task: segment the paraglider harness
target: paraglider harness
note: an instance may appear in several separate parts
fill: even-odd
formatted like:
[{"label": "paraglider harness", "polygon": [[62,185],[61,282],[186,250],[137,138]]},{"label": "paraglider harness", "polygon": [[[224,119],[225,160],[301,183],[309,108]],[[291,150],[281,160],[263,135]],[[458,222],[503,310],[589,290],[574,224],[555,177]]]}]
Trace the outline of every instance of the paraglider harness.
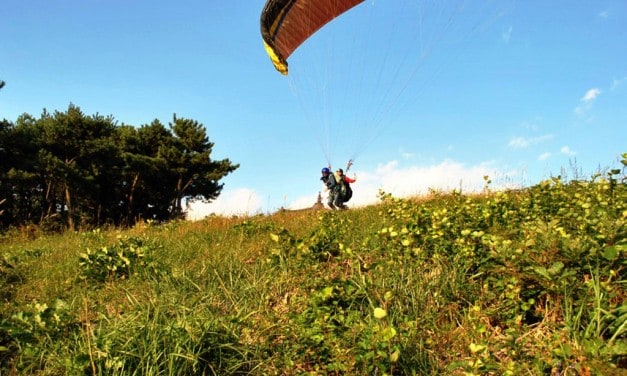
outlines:
[{"label": "paraglider harness", "polygon": [[347,182],[342,178],[340,193],[343,202],[348,202],[352,197],[353,193],[352,188],[351,188],[349,183]]},{"label": "paraglider harness", "polygon": [[346,169],[341,178],[341,179],[336,183],[340,185],[340,189],[339,193],[341,198],[342,198],[342,202],[347,202],[352,198],[353,192],[351,187],[349,183],[345,179],[345,175],[348,171],[352,165],[352,159],[348,161]]}]

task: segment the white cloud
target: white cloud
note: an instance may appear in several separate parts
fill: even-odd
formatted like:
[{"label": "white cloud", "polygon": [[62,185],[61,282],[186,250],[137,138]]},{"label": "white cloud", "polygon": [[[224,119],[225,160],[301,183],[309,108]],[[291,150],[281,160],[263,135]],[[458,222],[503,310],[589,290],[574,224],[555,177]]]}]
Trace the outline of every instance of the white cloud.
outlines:
[{"label": "white cloud", "polygon": [[538,160],[543,161],[549,159],[552,155],[552,153],[548,152],[544,152],[546,153],[542,153],[538,158]]},{"label": "white cloud", "polygon": [[553,134],[547,134],[542,136],[534,137],[516,137],[511,139],[508,144],[509,147],[515,149],[520,149],[525,148],[542,143],[549,140],[553,138]]},{"label": "white cloud", "polygon": [[187,215],[187,219],[194,220],[202,219],[210,214],[229,215],[245,215],[256,214],[260,212],[263,204],[262,201],[255,191],[247,188],[242,188],[232,191],[225,191],[214,201],[210,203],[199,203],[201,202],[190,203]]},{"label": "white cloud", "polygon": [[[576,152],[571,149],[567,146],[562,146],[560,149],[559,153],[569,156],[575,156]],[[554,153],[548,152],[544,152],[538,156],[538,160],[542,161],[547,160],[552,157]]]},{"label": "white cloud", "polygon": [[561,146],[560,152],[568,156],[572,156],[576,155],[576,152],[572,150],[567,146],[563,146],[562,148]]},{"label": "white cloud", "polygon": [[574,112],[577,116],[581,117],[585,117],[592,107],[592,104],[601,93],[601,90],[597,88],[593,88],[588,90],[585,94],[580,100],[581,104],[575,108]]},{"label": "white cloud", "polygon": [[600,18],[607,19],[609,16],[609,12],[607,11],[603,11],[599,13],[598,12],[598,17]]},{"label": "white cloud", "polygon": [[588,90],[585,95],[581,98],[581,101],[585,103],[588,103],[595,100],[601,93],[600,89],[596,88],[591,88],[593,89]]},{"label": "white cloud", "polygon": [[527,139],[523,137],[518,137],[511,139],[508,144],[508,146],[516,149],[520,148],[524,148],[528,147],[530,143],[529,143],[528,139]]},{"label": "white cloud", "polygon": [[[314,194],[316,195],[304,196],[299,198],[293,201],[289,204],[288,209],[293,210],[308,208],[312,207],[313,204],[317,202],[318,194]],[[323,189],[321,184],[321,189],[320,193],[324,202],[326,202],[326,195],[322,194]]]}]

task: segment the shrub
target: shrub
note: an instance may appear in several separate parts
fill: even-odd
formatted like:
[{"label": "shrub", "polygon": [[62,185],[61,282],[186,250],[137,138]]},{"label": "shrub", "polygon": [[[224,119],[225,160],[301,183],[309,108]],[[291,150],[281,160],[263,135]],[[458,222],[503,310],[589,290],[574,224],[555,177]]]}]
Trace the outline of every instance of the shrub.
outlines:
[{"label": "shrub", "polygon": [[119,279],[126,279],[141,272],[149,274],[159,274],[163,268],[153,259],[152,254],[154,246],[147,244],[141,239],[136,237],[132,237],[127,239],[122,239],[112,246],[106,246],[94,251],[88,249],[86,253],[81,253],[79,263],[82,269],[81,278],[95,281],[104,282],[108,280]]}]

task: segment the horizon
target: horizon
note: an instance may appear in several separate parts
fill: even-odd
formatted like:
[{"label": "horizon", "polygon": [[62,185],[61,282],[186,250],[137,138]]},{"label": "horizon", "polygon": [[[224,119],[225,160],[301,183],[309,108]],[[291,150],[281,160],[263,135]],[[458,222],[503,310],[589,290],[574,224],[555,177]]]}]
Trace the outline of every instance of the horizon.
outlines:
[{"label": "horizon", "polygon": [[[70,0],[56,5],[42,0],[27,2],[9,0],[5,6],[8,16],[0,27],[0,33],[13,36],[2,41],[0,79],[7,83],[0,93],[0,116],[14,122],[23,112],[36,116],[44,110],[64,110],[71,102],[88,114],[112,115],[120,123],[138,126],[158,119],[167,125],[173,114],[202,122],[214,147],[212,159],[228,158],[241,167],[221,181],[225,188],[217,200],[208,205],[196,205],[197,215],[218,214],[270,213],[283,207],[297,209],[313,205],[321,189],[319,173],[329,162],[339,167],[357,155],[349,175],[358,174],[350,207],[377,201],[379,188],[398,197],[429,192],[429,188],[444,190],[483,187],[483,175],[492,178],[494,190],[501,184],[528,186],[564,172],[588,175],[617,164],[627,138],[627,11],[627,3],[621,0],[540,2],[492,1],[465,4],[459,0],[410,2],[386,7],[375,23],[368,23],[368,12],[377,2],[366,2],[329,24],[288,58],[291,74],[285,77],[276,72],[264,50],[259,29],[259,17],[265,1],[256,0],[247,4],[194,1],[181,5],[163,1],[113,2],[104,3]],[[410,69],[390,69],[403,75],[399,81],[370,90],[364,85],[347,85],[339,78],[329,75],[334,90],[325,93],[323,84],[306,82],[314,74],[303,70],[320,66],[320,53],[329,58],[323,64],[341,73],[361,61],[396,61],[395,49],[409,43],[385,26],[401,18],[403,8],[417,5],[426,16],[434,14],[431,7],[455,15],[450,25],[443,28],[441,20],[426,17],[414,25],[415,30],[434,37]],[[346,46],[340,35],[359,36],[365,29],[369,38]],[[331,109],[317,102],[321,92],[330,100],[341,94]],[[333,54],[326,52],[326,34],[335,35]],[[472,13],[474,6],[489,10],[480,19]],[[360,64],[363,77],[371,74],[364,64]],[[456,14],[459,3],[469,7]],[[390,100],[379,92],[391,90]],[[380,46],[390,46],[384,55]]]}]

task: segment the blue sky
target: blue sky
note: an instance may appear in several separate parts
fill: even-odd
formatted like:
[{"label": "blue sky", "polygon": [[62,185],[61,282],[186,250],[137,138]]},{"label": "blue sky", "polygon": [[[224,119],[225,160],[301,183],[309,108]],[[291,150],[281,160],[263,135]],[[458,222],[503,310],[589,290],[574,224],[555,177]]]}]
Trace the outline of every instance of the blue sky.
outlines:
[{"label": "blue sky", "polygon": [[174,114],[203,122],[214,145],[213,159],[228,158],[242,166],[226,178],[222,196],[210,205],[195,205],[192,216],[197,218],[208,213],[249,214],[270,212],[280,207],[295,208],[311,206],[322,189],[318,179],[329,158],[334,167],[344,166],[348,158],[355,157],[354,206],[376,202],[378,188],[398,196],[425,194],[430,189],[481,189],[484,175],[490,175],[494,187],[527,186],[558,174],[590,176],[600,168],[617,167],[619,155],[627,150],[627,4],[624,0],[484,1],[458,6],[462,0],[440,0],[435,8],[428,6],[431,1],[405,0],[397,5],[369,0],[331,23],[290,57],[290,76],[284,77],[275,71],[263,49],[258,22],[265,0],[172,2],[168,1],[74,0],[42,1],[5,0],[0,31],[0,79],[7,83],[0,93],[0,117],[13,121],[23,113],[39,116],[43,109],[65,111],[71,102],[88,114],[114,115],[118,122],[138,126],[158,119],[167,124]]}]

